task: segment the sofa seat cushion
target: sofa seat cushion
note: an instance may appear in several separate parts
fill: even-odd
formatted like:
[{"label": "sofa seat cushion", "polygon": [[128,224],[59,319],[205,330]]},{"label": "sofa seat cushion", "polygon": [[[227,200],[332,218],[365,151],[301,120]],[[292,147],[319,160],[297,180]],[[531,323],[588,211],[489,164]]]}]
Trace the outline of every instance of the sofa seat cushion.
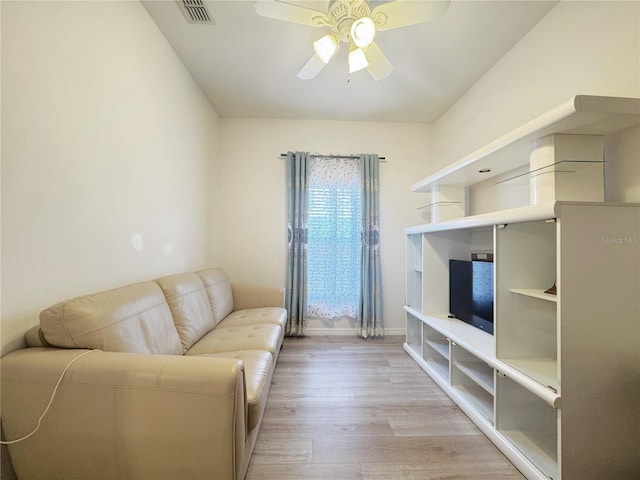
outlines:
[{"label": "sofa seat cushion", "polygon": [[242,350],[259,350],[269,352],[276,358],[275,352],[279,350],[282,340],[282,329],[276,325],[263,324],[259,325],[231,327],[223,328],[216,328],[201,338],[185,355],[196,355],[214,353],[232,352]]},{"label": "sofa seat cushion", "polygon": [[155,282],[143,282],[61,302],[42,311],[40,315],[40,324],[44,337],[49,344],[57,347],[97,349],[115,352],[162,354],[182,354],[182,348],[178,334],[174,324],[169,306],[160,287]]},{"label": "sofa seat cushion", "polygon": [[274,367],[273,357],[269,352],[254,350],[244,350],[240,351],[199,355],[205,357],[214,357],[231,358],[241,360],[244,364],[246,392],[246,396],[248,405],[248,414],[247,427],[249,431],[257,426],[265,408]]},{"label": "sofa seat cushion", "polygon": [[234,311],[221,322],[217,328],[224,328],[242,326],[264,324],[269,324],[278,325],[283,329],[286,327],[287,315],[286,309],[278,307],[264,307]]}]

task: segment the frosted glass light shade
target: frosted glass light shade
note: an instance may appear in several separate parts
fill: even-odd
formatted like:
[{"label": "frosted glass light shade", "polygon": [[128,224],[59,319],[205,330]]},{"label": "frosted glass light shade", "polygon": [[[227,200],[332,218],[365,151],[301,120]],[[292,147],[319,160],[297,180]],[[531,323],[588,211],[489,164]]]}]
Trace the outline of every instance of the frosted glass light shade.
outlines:
[{"label": "frosted glass light shade", "polygon": [[350,51],[348,59],[349,65],[349,74],[363,69],[369,66],[369,63],[364,52],[361,48],[357,48],[351,51]]},{"label": "frosted glass light shade", "polygon": [[360,48],[366,48],[374,39],[376,31],[374,23],[370,17],[363,17],[353,22],[351,29],[351,37],[355,45]]},{"label": "frosted glass light shade", "polygon": [[337,48],[337,41],[334,35],[329,34],[324,36],[318,40],[313,42],[313,48],[315,53],[320,59],[323,63],[327,64],[336,52]]}]

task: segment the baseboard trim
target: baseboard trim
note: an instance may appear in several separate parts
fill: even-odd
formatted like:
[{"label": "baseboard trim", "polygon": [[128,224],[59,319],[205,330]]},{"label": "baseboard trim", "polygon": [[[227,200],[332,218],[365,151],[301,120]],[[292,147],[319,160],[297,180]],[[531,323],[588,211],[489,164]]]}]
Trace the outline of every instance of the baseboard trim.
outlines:
[{"label": "baseboard trim", "polygon": [[[306,328],[304,333],[308,336],[352,336],[356,335],[356,328]],[[397,335],[402,336],[406,335],[406,328],[385,328],[384,331],[385,336],[395,336]]]}]

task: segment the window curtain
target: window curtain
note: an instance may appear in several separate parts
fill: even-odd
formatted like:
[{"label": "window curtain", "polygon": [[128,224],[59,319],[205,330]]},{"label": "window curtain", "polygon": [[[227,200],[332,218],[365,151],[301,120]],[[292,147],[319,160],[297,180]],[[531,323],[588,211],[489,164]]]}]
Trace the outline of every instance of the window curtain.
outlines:
[{"label": "window curtain", "polygon": [[357,321],[357,335],[363,337],[383,337],[381,264],[380,257],[379,212],[379,160],[377,155],[373,154],[369,155],[360,155],[361,171],[361,208],[362,228],[361,232],[360,281],[360,297]]},{"label": "window curtain", "polygon": [[308,173],[310,156],[308,152],[287,152],[287,233],[288,239],[287,248],[288,252],[287,259],[285,304],[288,314],[285,335],[290,336],[304,336],[307,298],[307,255],[308,233],[308,214],[309,196]]}]

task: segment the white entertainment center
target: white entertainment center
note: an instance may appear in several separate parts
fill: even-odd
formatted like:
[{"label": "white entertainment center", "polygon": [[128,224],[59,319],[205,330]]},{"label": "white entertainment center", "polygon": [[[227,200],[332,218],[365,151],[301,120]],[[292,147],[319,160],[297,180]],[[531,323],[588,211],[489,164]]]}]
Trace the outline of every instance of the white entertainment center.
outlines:
[{"label": "white entertainment center", "polygon": [[[581,480],[591,479],[618,480],[640,478],[640,371],[640,204],[604,203],[604,162],[603,137],[640,123],[640,99],[577,96],[414,185],[411,190],[430,194],[430,223],[407,228],[407,298],[405,307],[407,324],[405,350],[418,363],[528,479]],[[471,253],[494,254],[494,335],[449,316],[449,260],[471,260]],[[530,185],[530,205],[471,216],[465,216],[470,185],[513,171]],[[554,284],[557,294],[544,293]]]}]

